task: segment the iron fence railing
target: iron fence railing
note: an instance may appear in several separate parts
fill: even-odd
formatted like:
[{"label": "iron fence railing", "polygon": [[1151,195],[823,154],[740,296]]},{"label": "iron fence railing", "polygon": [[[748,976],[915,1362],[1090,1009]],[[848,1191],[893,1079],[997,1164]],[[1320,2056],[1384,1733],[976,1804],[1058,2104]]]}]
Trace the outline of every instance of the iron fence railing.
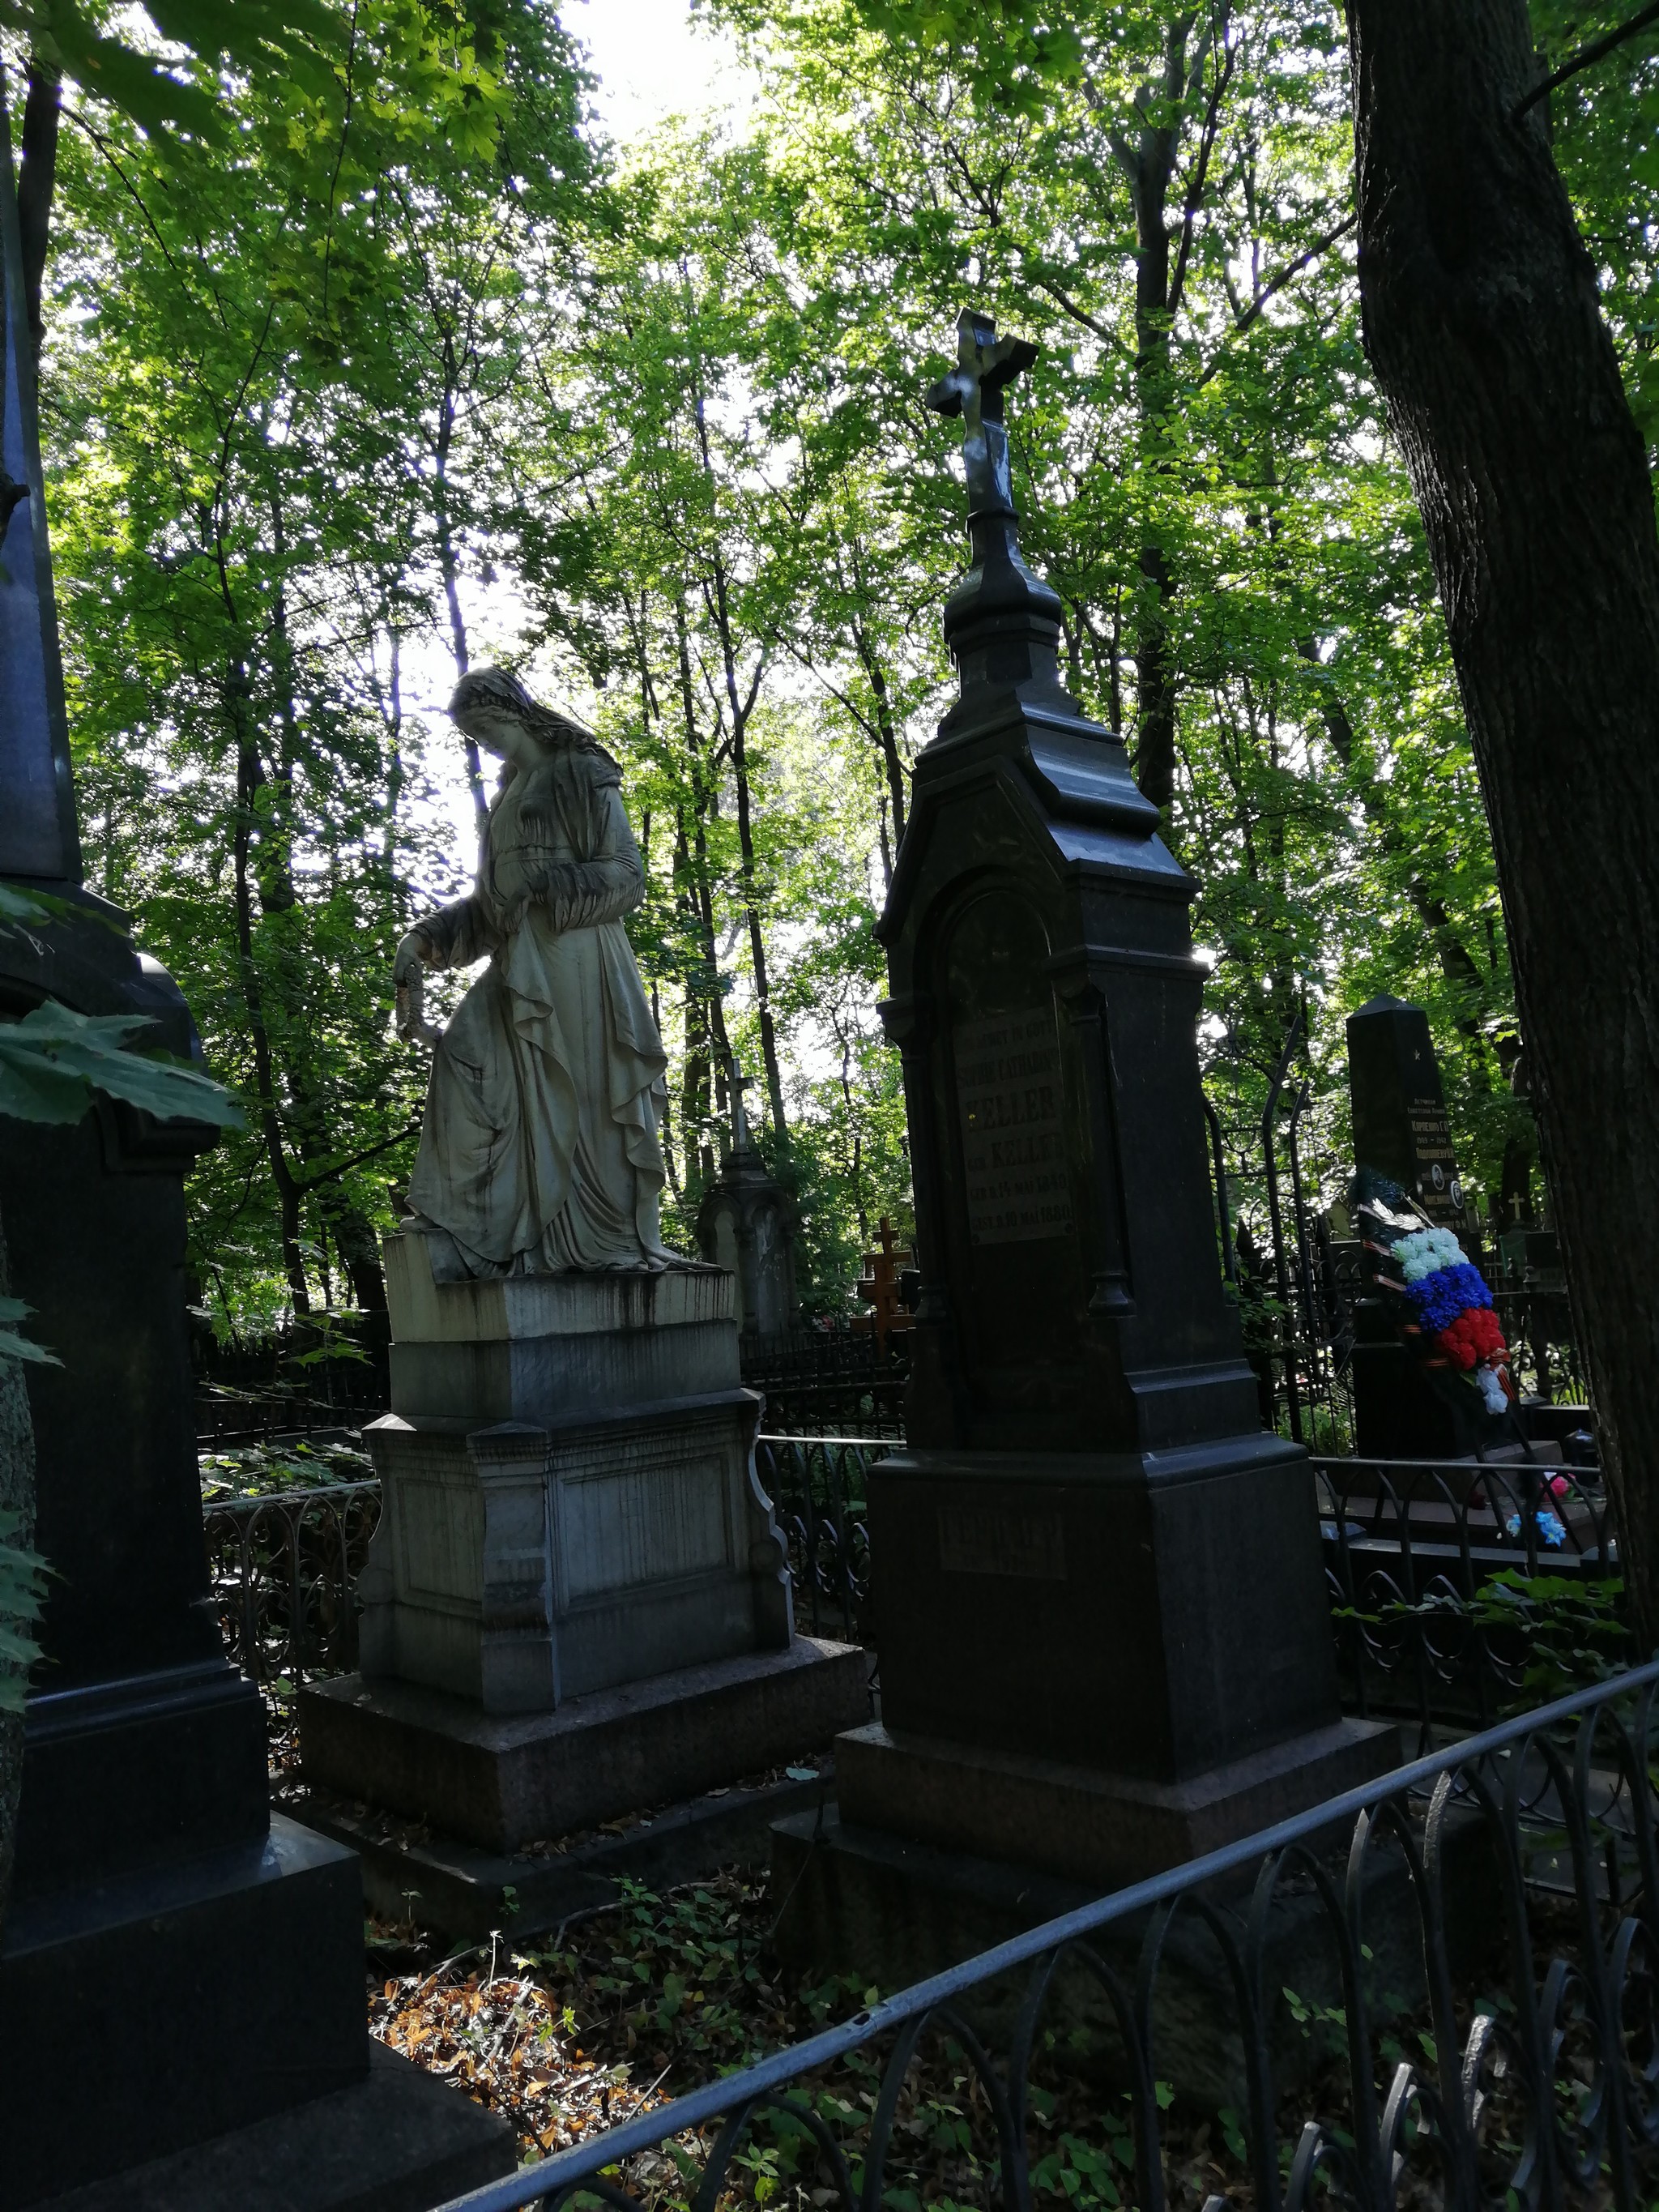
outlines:
[{"label": "iron fence railing", "polygon": [[[1564,1466],[1386,1462],[1316,1456],[1312,1466],[1345,1707],[1413,1719],[1425,1742],[1436,1725],[1488,1725],[1535,1684],[1540,1650],[1566,1636],[1611,1662],[1629,1656],[1616,1607],[1606,1587],[1618,1566],[1605,1496],[1591,1472]],[[356,1585],[379,1514],[379,1484],[366,1480],[209,1504],[204,1510],[211,1578],[230,1649],[251,1677],[272,1686],[350,1669],[356,1662]],[[884,1438],[767,1435],[758,1440],[757,1467],[788,1543],[797,1626],[803,1632],[878,1646],[870,1601],[869,1469],[896,1446]]]},{"label": "iron fence railing", "polygon": [[[228,1649],[251,1678],[270,1686],[295,1685],[310,1676],[350,1671],[356,1662],[356,1587],[380,1513],[380,1482],[373,1478],[258,1496],[217,1498],[204,1505],[210,1574]],[[890,1438],[766,1435],[757,1442],[757,1464],[789,1546],[798,1626],[805,1632],[872,1643],[868,1612],[869,1553],[866,1510],[867,1468],[894,1448]]]},{"label": "iron fence railing", "polygon": [[240,1445],[324,1429],[358,1427],[383,1410],[383,1399],[374,1395],[356,1399],[305,1395],[284,1389],[241,1391],[216,1389],[198,1391],[194,1401],[195,1427],[198,1443],[204,1447]]},{"label": "iron fence railing", "polygon": [[868,1468],[894,1448],[892,1441],[882,1437],[848,1437],[767,1435],[757,1441],[757,1469],[788,1541],[797,1627],[813,1635],[830,1633],[848,1641],[874,1644],[874,1624],[869,1614],[870,1559],[867,1521]]},{"label": "iron fence railing", "polygon": [[[843,2022],[453,2202],[442,2212],[550,2212],[585,2199],[627,2212],[690,2203],[696,2212],[787,2198],[842,2212],[968,2197],[1020,2212],[1059,2192],[1051,2176],[1053,2079],[1069,2043],[1048,2033],[1066,1983],[1096,1990],[1124,2099],[1094,2083],[1068,2110],[1070,2169],[1080,2178],[1114,2172],[1113,2117],[1127,2112],[1131,2136],[1121,2190],[1087,2186],[1087,2197],[1158,2212],[1173,2198],[1168,2142],[1176,2125],[1162,2052],[1197,2017],[1237,2054],[1237,2106],[1222,2112],[1204,2164],[1206,2212],[1246,2199],[1260,2212],[1302,2212],[1308,2207],[1613,2205],[1624,2212],[1659,2201],[1659,2054],[1655,2006],[1659,1898],[1653,1770],[1656,1662],[1463,1741],[1256,1835],[1072,1911],[858,2012]],[[1286,2028],[1316,2009],[1282,1981],[1282,1929],[1300,1915],[1303,1970],[1333,1992],[1316,2014],[1328,2042],[1321,2063],[1285,2069]],[[917,2069],[945,2045],[955,2084],[950,2126],[917,2123]],[[1017,1991],[1007,2034],[979,2027],[990,1991]],[[1405,1940],[1387,1940],[1390,1906]]]},{"label": "iron fence railing", "polygon": [[1314,1462],[1333,1618],[1347,1707],[1413,1716],[1424,1731],[1445,1721],[1487,1725],[1520,1698],[1553,1650],[1568,1643],[1579,1653],[1577,1666],[1627,1660],[1623,1623],[1606,1586],[1618,1572],[1617,1545],[1603,1489],[1588,1471],[1528,1463],[1416,1462],[1321,1457]]},{"label": "iron fence railing", "polygon": [[356,1584],[381,1508],[379,1480],[371,1479],[255,1497],[216,1498],[204,1506],[210,1582],[230,1653],[250,1678],[266,1686],[295,1686],[308,1676],[349,1672],[356,1666],[357,1651]]},{"label": "iron fence railing", "polygon": [[797,1330],[780,1338],[744,1340],[741,1347],[743,1382],[764,1397],[764,1425],[770,1433],[898,1438],[903,1433],[903,1395],[908,1376],[908,1331],[853,1328]]}]

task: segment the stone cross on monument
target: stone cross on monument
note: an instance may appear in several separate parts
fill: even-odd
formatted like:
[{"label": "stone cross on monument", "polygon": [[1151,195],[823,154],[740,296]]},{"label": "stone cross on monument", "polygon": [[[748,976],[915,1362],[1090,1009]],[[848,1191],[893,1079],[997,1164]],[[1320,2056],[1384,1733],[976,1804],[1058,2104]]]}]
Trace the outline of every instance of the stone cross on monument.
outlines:
[{"label": "stone cross on monument", "polygon": [[994,319],[978,309],[967,309],[957,317],[958,356],[957,365],[928,390],[925,404],[942,416],[962,418],[970,519],[995,514],[1014,515],[1003,400],[1005,387],[1037,360],[1039,349],[1030,342],[1012,337],[996,338]]}]

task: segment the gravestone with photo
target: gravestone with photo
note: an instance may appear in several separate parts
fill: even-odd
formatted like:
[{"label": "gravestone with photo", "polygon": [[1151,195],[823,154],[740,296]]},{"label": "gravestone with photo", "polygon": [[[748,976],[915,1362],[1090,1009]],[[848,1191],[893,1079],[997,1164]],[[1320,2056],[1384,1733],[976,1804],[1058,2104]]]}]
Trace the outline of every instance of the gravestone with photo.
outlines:
[{"label": "gravestone with photo", "polygon": [[905,1447],[870,1469],[870,1535],[884,1718],[837,1741],[839,1826],[805,1869],[805,1831],[781,1823],[780,1881],[799,1881],[786,1942],[831,1956],[842,1930],[881,1920],[899,1845],[922,1845],[1106,1887],[1149,1874],[1306,1806],[1386,1766],[1398,1750],[1393,1729],[1343,1719],[1339,1706],[1310,1472],[1301,1449],[1260,1430],[1257,1393],[1218,1261],[1195,1042],[1203,978],[1187,913],[1196,888],[1159,838],[1158,810],[1136,789],[1121,738],[1085,716],[1059,679],[1060,603],[1018,550],[1002,389],[1035,356],[974,311],[960,318],[958,365],[931,397],[963,421],[973,562],[944,613],[962,694],[915,765],[914,802],[881,925],[891,989],[883,1015],[902,1054],[920,1267]]},{"label": "gravestone with photo", "polygon": [[[514,2168],[512,2130],[368,2037],[360,1876],[356,1856],[270,1809],[264,1701],[228,1661],[206,1563],[185,1312],[184,1177],[216,1133],[103,1100],[76,1126],[0,1121],[0,1205],[14,1293],[33,1309],[29,1328],[61,1364],[27,1368],[39,1504],[35,1542],[52,1571],[26,1715],[15,1875],[0,1941],[0,2207],[99,2212],[118,2206],[203,2212],[247,2203],[249,2185],[298,2212],[353,2204],[415,2212]],[[8,503],[0,543],[0,878],[57,908],[48,923],[0,931],[0,1020],[52,1000],[82,1014],[147,1016],[138,1042],[199,1058],[189,1009],[168,975],[135,946],[126,916],[83,888],[54,611],[8,126],[0,102],[0,276],[5,293],[0,449]]]}]

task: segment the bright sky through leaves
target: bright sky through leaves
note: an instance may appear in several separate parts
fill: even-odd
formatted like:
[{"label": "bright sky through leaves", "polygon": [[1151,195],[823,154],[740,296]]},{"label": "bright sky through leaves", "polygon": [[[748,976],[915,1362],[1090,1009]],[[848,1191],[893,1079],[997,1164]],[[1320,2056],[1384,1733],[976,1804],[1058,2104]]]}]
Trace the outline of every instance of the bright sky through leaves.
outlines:
[{"label": "bright sky through leaves", "polygon": [[734,40],[694,17],[687,0],[568,0],[560,15],[568,30],[586,46],[599,84],[597,104],[605,125],[623,142],[629,141],[672,112],[693,117],[721,107],[738,109],[746,105],[756,82],[738,60]]}]

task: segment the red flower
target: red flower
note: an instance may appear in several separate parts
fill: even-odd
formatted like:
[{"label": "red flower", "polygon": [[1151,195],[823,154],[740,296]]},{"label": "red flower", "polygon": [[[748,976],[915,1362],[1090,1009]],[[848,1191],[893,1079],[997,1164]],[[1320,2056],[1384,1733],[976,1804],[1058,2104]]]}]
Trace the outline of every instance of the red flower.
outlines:
[{"label": "red flower", "polygon": [[1494,1311],[1490,1309],[1466,1309],[1448,1327],[1437,1333],[1435,1341],[1449,1359],[1466,1372],[1493,1358],[1507,1358],[1507,1347]]}]

